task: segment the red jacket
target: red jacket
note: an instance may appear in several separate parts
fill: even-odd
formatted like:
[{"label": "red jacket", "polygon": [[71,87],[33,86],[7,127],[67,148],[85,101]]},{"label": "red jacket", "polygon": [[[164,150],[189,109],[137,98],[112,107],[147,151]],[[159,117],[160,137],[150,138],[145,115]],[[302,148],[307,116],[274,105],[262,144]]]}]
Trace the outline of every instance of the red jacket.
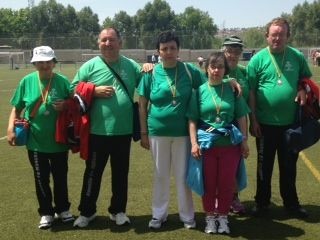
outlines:
[{"label": "red jacket", "polygon": [[320,119],[320,92],[319,87],[316,82],[308,78],[303,78],[301,82],[302,87],[306,90],[307,98],[306,103],[304,107],[304,112],[309,116],[316,119]]},{"label": "red jacket", "polygon": [[[56,141],[62,143],[69,144],[71,149],[73,153],[80,151],[80,157],[85,160],[88,160],[89,146],[90,120],[88,110],[92,102],[95,88],[95,84],[84,82],[80,82],[77,86],[75,92],[74,98],[66,101],[67,106],[65,111],[61,112],[57,120],[56,127]],[[80,140],[80,145],[70,145],[70,134],[76,139]],[[73,134],[69,132],[68,135],[68,129],[70,125],[73,125]]]}]

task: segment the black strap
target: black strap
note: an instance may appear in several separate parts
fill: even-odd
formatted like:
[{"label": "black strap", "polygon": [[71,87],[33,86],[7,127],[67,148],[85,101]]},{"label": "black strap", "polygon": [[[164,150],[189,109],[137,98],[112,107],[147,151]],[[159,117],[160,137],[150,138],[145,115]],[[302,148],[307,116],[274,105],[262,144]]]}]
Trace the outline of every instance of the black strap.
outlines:
[{"label": "black strap", "polygon": [[128,90],[127,87],[120,76],[119,75],[105,60],[101,55],[100,57],[102,60],[113,74],[115,75],[116,79],[120,82],[129,98],[132,104],[134,104],[134,102],[132,98],[131,98]]}]

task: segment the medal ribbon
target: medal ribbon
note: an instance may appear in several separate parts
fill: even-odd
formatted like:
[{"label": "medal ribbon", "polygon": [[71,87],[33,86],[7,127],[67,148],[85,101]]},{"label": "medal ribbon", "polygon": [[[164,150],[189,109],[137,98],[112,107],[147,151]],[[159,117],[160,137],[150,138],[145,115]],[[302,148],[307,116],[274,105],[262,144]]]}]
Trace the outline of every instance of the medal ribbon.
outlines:
[{"label": "medal ribbon", "polygon": [[[274,58],[275,57],[271,54],[270,47],[268,47],[268,51],[273,64],[276,69],[277,74],[279,79],[281,78],[282,74],[282,72]],[[286,49],[284,49],[284,52],[282,58],[281,68],[283,68],[284,59],[285,57]]]},{"label": "medal ribbon", "polygon": [[[216,109],[217,115],[217,117],[220,117],[220,111],[222,103],[223,93],[224,88],[224,84],[222,83],[221,91],[220,104],[218,105],[216,100],[213,94],[210,86],[209,81],[208,82],[208,89],[211,94],[214,105]],[[217,95],[218,97],[218,94]]]},{"label": "medal ribbon", "polygon": [[52,78],[53,74],[51,73],[49,82],[45,89],[42,90],[40,77],[39,75],[39,71],[38,74],[38,83],[41,95],[42,103],[46,103],[48,95],[49,90],[50,90]]},{"label": "medal ribbon", "polygon": [[[171,82],[167,74],[166,75],[166,79],[169,87],[172,94],[173,101],[176,97],[176,90],[177,80],[178,66],[176,66],[175,73],[174,85],[172,84],[171,83]],[[163,70],[164,70],[163,64],[162,66]]]}]

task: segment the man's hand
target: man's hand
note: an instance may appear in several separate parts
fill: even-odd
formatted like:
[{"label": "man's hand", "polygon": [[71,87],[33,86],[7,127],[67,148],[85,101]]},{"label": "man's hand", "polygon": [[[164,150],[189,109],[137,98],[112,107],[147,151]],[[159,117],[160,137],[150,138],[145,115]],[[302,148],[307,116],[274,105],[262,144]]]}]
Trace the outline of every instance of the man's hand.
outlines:
[{"label": "man's hand", "polygon": [[99,86],[95,87],[95,89],[94,96],[97,97],[102,97],[107,98],[111,97],[115,94],[115,90],[113,86]]}]

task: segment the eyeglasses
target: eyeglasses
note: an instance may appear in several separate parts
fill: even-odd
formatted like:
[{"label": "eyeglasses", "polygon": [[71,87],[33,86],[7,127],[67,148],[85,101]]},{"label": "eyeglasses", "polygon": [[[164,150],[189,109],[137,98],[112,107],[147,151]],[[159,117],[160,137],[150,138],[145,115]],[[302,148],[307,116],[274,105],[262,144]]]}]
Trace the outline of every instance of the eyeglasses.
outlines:
[{"label": "eyeglasses", "polygon": [[213,65],[209,65],[209,68],[213,70],[216,69],[220,69],[218,70],[223,69],[225,68],[225,65],[221,64],[217,65],[211,64]]},{"label": "eyeglasses", "polygon": [[227,48],[225,51],[226,55],[229,56],[233,55],[234,56],[239,57],[241,55],[242,51],[241,49],[237,48]]}]

